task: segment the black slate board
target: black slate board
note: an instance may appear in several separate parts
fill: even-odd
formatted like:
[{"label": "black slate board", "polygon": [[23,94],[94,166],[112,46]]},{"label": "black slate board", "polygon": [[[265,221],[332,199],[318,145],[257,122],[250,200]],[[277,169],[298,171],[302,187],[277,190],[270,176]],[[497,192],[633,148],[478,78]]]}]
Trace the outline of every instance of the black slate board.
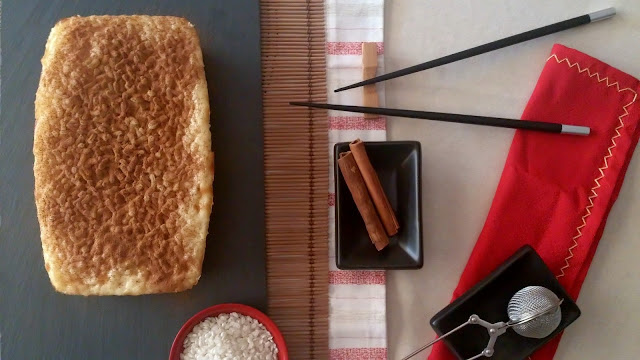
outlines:
[{"label": "black slate board", "polygon": [[[2,4],[1,33],[2,51],[0,131],[0,360],[39,359],[167,359],[172,340],[184,321],[201,309],[221,302],[241,302],[266,311],[266,287],[264,225],[264,209],[259,14],[259,2],[249,0],[178,0],[118,1],[4,0]],[[33,154],[34,100],[41,69],[40,60],[49,31],[58,19],[77,14],[138,14],[183,16],[195,25],[201,40],[211,103],[216,172],[214,189],[215,199],[202,277],[194,289],[182,293],[131,297],[82,297],[57,294],[50,284],[44,268],[33,194]]]}]

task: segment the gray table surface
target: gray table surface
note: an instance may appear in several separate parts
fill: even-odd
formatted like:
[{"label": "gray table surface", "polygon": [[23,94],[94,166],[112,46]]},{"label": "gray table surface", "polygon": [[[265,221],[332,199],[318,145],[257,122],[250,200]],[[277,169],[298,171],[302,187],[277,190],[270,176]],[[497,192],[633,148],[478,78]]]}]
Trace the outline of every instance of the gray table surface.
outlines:
[{"label": "gray table surface", "polygon": [[[221,302],[240,302],[265,310],[266,300],[263,169],[259,33],[259,5],[256,1],[190,0],[118,1],[6,0],[2,2],[1,33],[2,49],[0,130],[0,358],[6,360],[39,359],[162,359],[167,357],[173,338],[184,321],[201,309]],[[143,14],[184,16],[194,24],[200,36],[210,94],[216,170],[214,190],[215,200],[202,277],[194,289],[182,293],[133,297],[87,297],[60,295],[53,290],[44,268],[33,194],[33,145],[34,99],[41,71],[40,60],[49,31],[58,19],[77,14]]]},{"label": "gray table surface", "polygon": [[[484,1],[468,0],[427,1],[423,0],[385,1],[385,69],[391,71],[544,25],[615,5],[619,13],[612,19],[573,29],[391,81],[386,83],[386,103],[391,107],[519,118],[536,83],[553,44],[560,43],[595,57],[635,77],[640,78],[640,0],[488,0]],[[389,271],[387,279],[388,359],[395,360],[401,358],[436,337],[427,320],[448,303],[485,221],[498,184],[513,135],[514,130],[396,118],[388,118],[388,136],[390,140],[419,140],[422,146],[422,164],[424,267],[416,271]],[[640,147],[635,150],[618,198],[611,211],[602,237],[577,302],[583,315],[564,332],[555,360],[638,359],[640,352],[640,313],[637,308],[640,297],[640,232],[637,227],[640,216]],[[428,352],[423,352],[417,359],[425,359]]]}]

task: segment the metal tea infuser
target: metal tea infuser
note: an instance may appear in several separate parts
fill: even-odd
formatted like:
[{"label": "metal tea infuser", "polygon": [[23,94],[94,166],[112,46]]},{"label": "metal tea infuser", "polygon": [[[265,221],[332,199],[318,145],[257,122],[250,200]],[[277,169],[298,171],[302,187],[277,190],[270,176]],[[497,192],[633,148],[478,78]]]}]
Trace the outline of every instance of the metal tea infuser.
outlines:
[{"label": "metal tea infuser", "polygon": [[559,299],[551,290],[541,286],[528,286],[518,291],[510,300],[507,307],[508,321],[504,322],[490,323],[481,319],[478,315],[472,314],[467,321],[402,359],[406,360],[412,357],[468,325],[478,325],[487,329],[489,336],[489,342],[483,351],[467,360],[472,360],[484,357],[491,357],[494,353],[494,348],[497,338],[503,334],[510,328],[523,337],[540,339],[550,335],[559,325],[561,321],[561,306],[563,299]]}]

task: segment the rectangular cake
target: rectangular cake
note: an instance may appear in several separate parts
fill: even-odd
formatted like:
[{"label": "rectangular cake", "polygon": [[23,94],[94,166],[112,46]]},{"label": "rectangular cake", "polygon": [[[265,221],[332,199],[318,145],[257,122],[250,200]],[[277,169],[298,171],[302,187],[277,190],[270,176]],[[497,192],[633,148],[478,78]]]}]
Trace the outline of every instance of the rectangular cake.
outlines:
[{"label": "rectangular cake", "polygon": [[158,16],[90,16],[63,19],[51,30],[42,60],[42,72],[35,102],[34,164],[35,194],[45,268],[55,289],[66,294],[97,295],[131,295],[182,291],[195,285],[200,277],[213,198],[213,157],[209,124],[209,102],[202,55],[198,37],[192,24],[183,18]]}]

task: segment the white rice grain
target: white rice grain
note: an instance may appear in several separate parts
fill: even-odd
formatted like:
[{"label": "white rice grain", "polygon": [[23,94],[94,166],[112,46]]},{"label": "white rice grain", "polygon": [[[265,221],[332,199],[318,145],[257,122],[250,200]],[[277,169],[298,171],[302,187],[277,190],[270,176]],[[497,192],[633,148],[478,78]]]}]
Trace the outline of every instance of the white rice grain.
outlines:
[{"label": "white rice grain", "polygon": [[208,317],[194,327],[192,331],[186,336],[184,343],[184,349],[180,356],[180,360],[233,360],[237,359],[256,360],[276,360],[278,351],[271,334],[263,325],[255,319],[234,312],[229,314],[222,314],[215,317]]}]

